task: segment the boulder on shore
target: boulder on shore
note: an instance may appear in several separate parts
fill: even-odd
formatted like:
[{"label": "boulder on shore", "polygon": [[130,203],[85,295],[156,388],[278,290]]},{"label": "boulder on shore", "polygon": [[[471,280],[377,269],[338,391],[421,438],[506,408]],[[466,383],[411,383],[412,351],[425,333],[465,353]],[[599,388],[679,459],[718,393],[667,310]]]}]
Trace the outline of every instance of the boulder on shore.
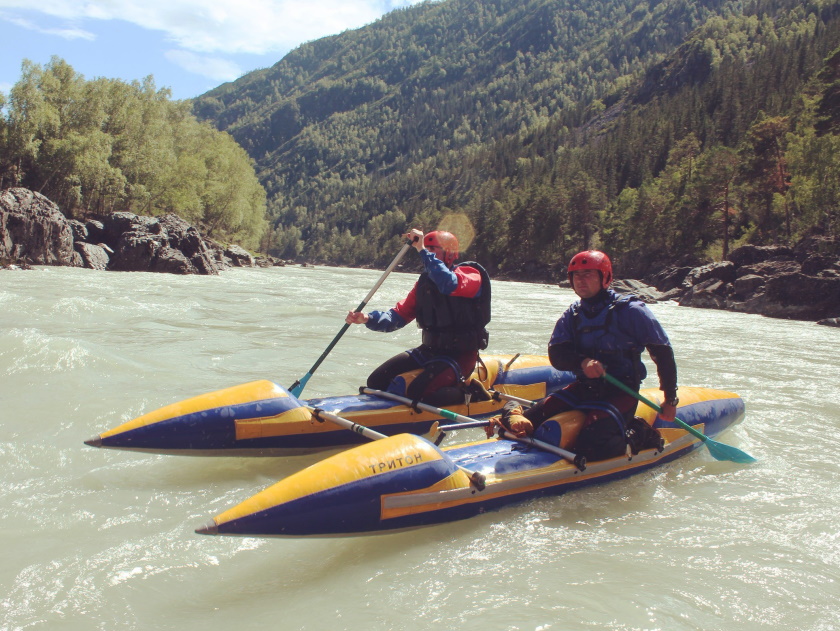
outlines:
[{"label": "boulder on shore", "polygon": [[620,280],[615,280],[612,284],[610,288],[618,294],[631,294],[648,304],[657,302],[663,300],[662,293],[655,288],[648,285],[638,280],[632,279],[624,279]]},{"label": "boulder on shore", "polygon": [[249,252],[240,246],[233,244],[224,249],[224,255],[230,260],[232,265],[238,267],[255,267],[255,259]]},{"label": "boulder on shore", "polygon": [[119,212],[86,221],[68,220],[54,203],[39,193],[22,188],[0,190],[0,261],[22,264],[77,266],[100,270],[167,272],[181,274],[217,274],[233,260],[238,265],[254,266],[253,257],[241,247],[231,245],[226,249],[204,238],[196,228],[172,213],[159,218]]},{"label": "boulder on shore", "polygon": [[109,270],[164,272],[179,274],[218,274],[219,270],[211,251],[197,230],[182,219],[170,213],[161,218],[142,216],[126,212],[118,212],[102,218],[105,242],[113,251],[108,268]]},{"label": "boulder on shore", "polygon": [[[840,317],[840,237],[811,236],[803,240],[793,248],[782,246],[743,246],[733,250],[726,261],[706,265],[689,270],[670,267],[644,280],[665,293],[661,297],[675,299],[685,306],[732,310],[759,314],[771,317],[830,322]],[[672,289],[675,279],[681,277],[679,291]]]},{"label": "boulder on shore", "polygon": [[255,266],[263,268],[276,267],[284,267],[288,264],[285,260],[277,258],[267,254],[259,254],[255,259]]},{"label": "boulder on shore", "polygon": [[22,188],[13,188],[0,191],[0,259],[24,262],[40,265],[83,266],[82,258],[74,249],[74,231],[69,222],[54,203],[39,193]]}]

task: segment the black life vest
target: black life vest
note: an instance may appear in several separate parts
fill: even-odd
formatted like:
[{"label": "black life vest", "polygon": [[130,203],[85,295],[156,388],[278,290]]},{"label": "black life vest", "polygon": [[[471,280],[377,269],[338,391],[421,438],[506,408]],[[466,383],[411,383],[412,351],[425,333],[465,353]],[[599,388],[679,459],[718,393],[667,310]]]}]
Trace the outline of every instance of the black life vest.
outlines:
[{"label": "black life vest", "polygon": [[453,267],[469,266],[477,269],[481,275],[481,291],[477,298],[456,297],[443,295],[425,271],[418,280],[416,290],[416,318],[418,325],[422,330],[422,343],[437,353],[457,353],[488,348],[489,334],[485,328],[491,319],[491,285],[489,276],[485,269],[476,262],[467,261]]}]

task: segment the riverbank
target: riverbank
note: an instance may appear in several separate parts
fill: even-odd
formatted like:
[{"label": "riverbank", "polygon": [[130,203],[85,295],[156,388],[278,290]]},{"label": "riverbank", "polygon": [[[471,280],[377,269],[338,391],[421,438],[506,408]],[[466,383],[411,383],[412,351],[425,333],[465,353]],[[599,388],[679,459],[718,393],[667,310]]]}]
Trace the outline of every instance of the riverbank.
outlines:
[{"label": "riverbank", "polygon": [[[37,192],[17,188],[0,191],[0,268],[26,268],[32,265],[54,265],[118,271],[145,271],[181,274],[215,274],[232,267],[285,266],[289,262],[266,255],[255,256],[235,244],[224,245],[202,236],[198,229],[172,213],[159,218],[120,212],[83,221],[68,219],[53,202]],[[800,241],[794,247],[745,245],[732,251],[725,261],[699,265],[678,265],[650,262],[643,253],[627,262],[616,260],[614,289],[622,293],[632,293],[649,302],[674,301],[686,306],[759,314],[770,317],[812,321],[831,326],[840,326],[840,238],[814,235]],[[520,269],[495,276],[501,280],[568,285],[564,267],[532,263]]]},{"label": "riverbank", "polygon": [[213,275],[226,268],[285,265],[285,261],[268,257],[256,257],[238,245],[219,243],[202,235],[198,229],[174,214],[152,217],[123,212],[87,218],[83,221],[67,218],[53,202],[41,194],[22,188],[12,188],[0,191],[0,266],[25,268],[32,265],[50,265],[121,271],[143,271],[188,274]]},{"label": "riverbank", "polygon": [[[811,321],[830,326],[840,326],[840,240],[836,237],[810,236],[792,247],[746,245],[733,250],[725,261],[696,266],[663,264],[638,278],[622,272],[645,270],[644,266],[617,262],[614,289],[620,293],[633,293],[648,302],[675,301],[684,306],[715,309],[763,315],[768,317]],[[564,268],[552,269],[547,266],[533,265],[523,271],[500,275],[503,279],[529,282],[554,283],[569,288]]]}]

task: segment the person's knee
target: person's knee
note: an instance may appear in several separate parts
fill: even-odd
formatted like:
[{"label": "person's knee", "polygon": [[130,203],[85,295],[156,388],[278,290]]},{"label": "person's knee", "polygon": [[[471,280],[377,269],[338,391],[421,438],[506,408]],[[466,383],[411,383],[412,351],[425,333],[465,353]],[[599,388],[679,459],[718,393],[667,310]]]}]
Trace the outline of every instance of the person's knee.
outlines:
[{"label": "person's knee", "polygon": [[389,385],[391,380],[375,373],[368,376],[366,384],[368,388],[372,389],[381,390],[386,390]]},{"label": "person's knee", "polygon": [[549,395],[541,401],[537,403],[525,411],[523,415],[528,419],[538,425],[547,419],[560,413],[573,409],[569,404],[560,398]]},{"label": "person's knee", "polygon": [[367,387],[372,389],[383,390],[387,390],[394,378],[417,367],[416,361],[410,356],[408,352],[403,352],[391,358],[379,366],[371,372],[367,379]]},{"label": "person's knee", "polygon": [[386,390],[396,374],[387,364],[378,367],[367,377],[367,387],[370,388],[380,390]]}]

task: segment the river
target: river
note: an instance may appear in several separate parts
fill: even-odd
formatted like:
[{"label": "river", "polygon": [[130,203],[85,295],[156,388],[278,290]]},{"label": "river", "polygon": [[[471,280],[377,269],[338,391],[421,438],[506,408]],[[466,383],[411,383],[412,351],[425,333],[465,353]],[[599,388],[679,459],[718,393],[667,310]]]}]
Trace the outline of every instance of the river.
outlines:
[{"label": "river", "polygon": [[[281,459],[164,456],[90,448],[82,441],[147,411],[201,393],[265,377],[288,387],[310,367],[381,273],[369,270],[289,267],[227,271],[216,278],[58,268],[0,272],[0,559],[0,630],[90,630],[321,629],[614,630],[773,629],[827,630],[840,628],[840,330],[808,323],[662,304],[651,306],[673,339],[682,385],[708,386],[740,393],[748,407],[744,422],[718,437],[760,459],[753,466],[714,461],[706,449],[626,480],[511,506],[464,521],[400,533],[355,538],[275,539],[210,537],[193,534],[198,525],[276,481],[324,457],[318,454]],[[495,282],[490,353],[543,353],[555,319],[575,295],[550,285]],[[379,362],[419,341],[414,326],[386,336],[353,326],[308,383],[304,397],[352,393]],[[369,305],[387,308],[407,292],[414,276],[394,272]]]}]

